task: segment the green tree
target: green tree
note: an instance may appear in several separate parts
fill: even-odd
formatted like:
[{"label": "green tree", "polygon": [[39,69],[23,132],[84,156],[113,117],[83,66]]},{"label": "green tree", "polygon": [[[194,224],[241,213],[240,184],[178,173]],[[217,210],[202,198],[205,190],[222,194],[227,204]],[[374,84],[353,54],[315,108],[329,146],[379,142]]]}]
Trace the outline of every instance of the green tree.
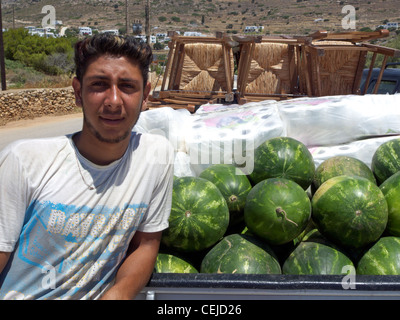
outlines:
[{"label": "green tree", "polygon": [[21,29],[12,29],[4,33],[5,55],[7,59],[12,60],[19,61],[25,65],[25,66],[32,67],[37,70],[52,75],[57,75],[65,73],[70,73],[73,63],[73,46],[77,39],[76,37],[58,38],[47,38],[29,34],[27,30]]}]

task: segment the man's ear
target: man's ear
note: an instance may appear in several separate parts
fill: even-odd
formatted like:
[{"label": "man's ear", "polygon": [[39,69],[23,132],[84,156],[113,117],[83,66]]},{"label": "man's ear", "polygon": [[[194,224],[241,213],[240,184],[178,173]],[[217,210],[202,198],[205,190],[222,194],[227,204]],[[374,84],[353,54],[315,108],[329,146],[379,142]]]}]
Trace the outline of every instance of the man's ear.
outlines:
[{"label": "man's ear", "polygon": [[78,107],[82,107],[82,99],[81,88],[81,84],[77,77],[74,77],[72,81],[72,85],[74,92],[75,98],[75,102]]},{"label": "man's ear", "polygon": [[141,110],[143,111],[147,109],[147,104],[151,89],[151,83],[149,82],[148,81],[144,89],[143,96],[142,106]]}]

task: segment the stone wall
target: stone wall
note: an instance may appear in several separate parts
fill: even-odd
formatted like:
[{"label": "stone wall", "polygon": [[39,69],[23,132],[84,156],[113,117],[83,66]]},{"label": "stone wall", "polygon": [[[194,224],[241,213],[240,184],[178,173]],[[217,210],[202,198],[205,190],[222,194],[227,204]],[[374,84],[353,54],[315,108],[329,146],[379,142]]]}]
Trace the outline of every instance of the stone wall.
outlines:
[{"label": "stone wall", "polygon": [[60,115],[81,112],[76,106],[72,87],[67,88],[35,89],[12,90],[0,91],[0,125],[3,125],[11,121],[26,119],[31,119],[42,116],[49,115]]}]

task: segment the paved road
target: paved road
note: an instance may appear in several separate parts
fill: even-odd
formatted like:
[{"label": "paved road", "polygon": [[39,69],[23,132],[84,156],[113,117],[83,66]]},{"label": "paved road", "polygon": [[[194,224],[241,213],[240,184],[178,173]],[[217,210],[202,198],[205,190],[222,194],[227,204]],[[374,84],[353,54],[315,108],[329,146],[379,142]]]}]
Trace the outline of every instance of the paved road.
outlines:
[{"label": "paved road", "polygon": [[0,151],[7,145],[13,141],[28,138],[35,138],[48,137],[69,134],[80,130],[82,126],[82,114],[73,114],[73,115],[50,117],[45,117],[8,123],[6,126],[0,126]]}]

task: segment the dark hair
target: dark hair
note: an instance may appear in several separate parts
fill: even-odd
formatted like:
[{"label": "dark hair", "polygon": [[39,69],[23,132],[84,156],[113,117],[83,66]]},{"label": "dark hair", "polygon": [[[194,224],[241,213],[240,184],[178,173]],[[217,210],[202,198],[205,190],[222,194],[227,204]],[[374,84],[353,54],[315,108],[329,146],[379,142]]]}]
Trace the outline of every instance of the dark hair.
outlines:
[{"label": "dark hair", "polygon": [[75,45],[75,58],[76,76],[81,83],[88,66],[93,60],[103,55],[107,55],[119,57],[123,56],[130,60],[140,68],[143,77],[144,85],[146,85],[148,78],[148,73],[150,64],[153,58],[151,47],[147,44],[131,36],[119,36],[105,33],[95,35],[77,42]]}]

